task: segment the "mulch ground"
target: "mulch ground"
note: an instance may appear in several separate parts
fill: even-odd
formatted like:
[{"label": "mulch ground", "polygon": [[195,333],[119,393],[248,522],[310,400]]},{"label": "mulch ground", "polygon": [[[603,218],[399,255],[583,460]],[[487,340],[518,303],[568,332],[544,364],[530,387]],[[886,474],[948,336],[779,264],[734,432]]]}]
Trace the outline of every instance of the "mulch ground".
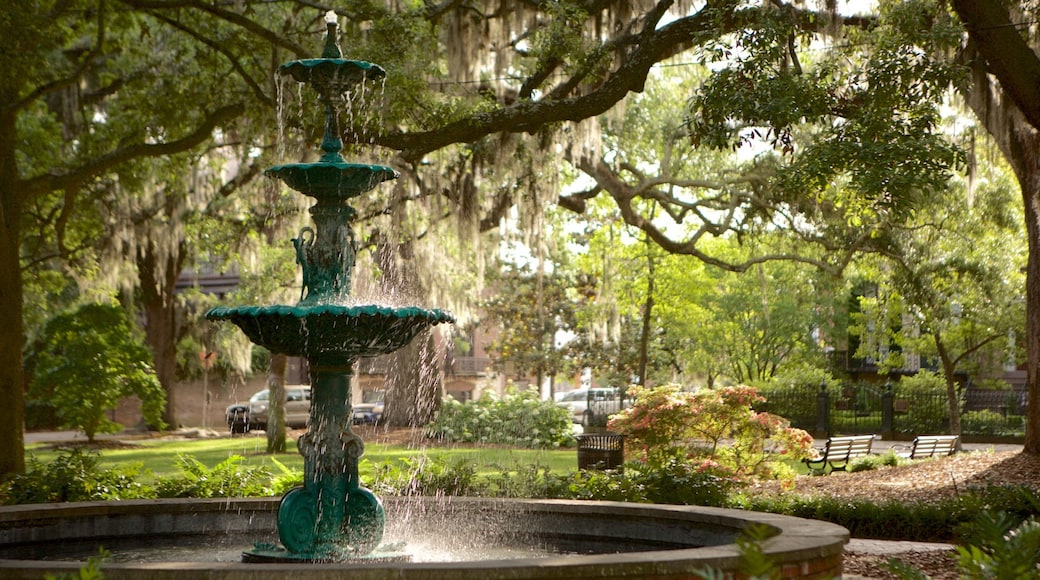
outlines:
[{"label": "mulch ground", "polygon": [[[1016,452],[968,451],[948,457],[917,461],[909,464],[853,473],[836,472],[825,476],[798,476],[792,490],[781,490],[776,483],[769,482],[756,485],[752,489],[759,493],[793,493],[801,495],[870,500],[874,502],[895,501],[930,501],[957,496],[974,487],[1007,484],[1032,486],[1040,490],[1040,457]],[[959,578],[953,550],[906,551],[884,555],[847,552],[844,561],[845,574],[885,580],[901,578],[885,566],[890,558],[899,560],[923,572],[935,580],[951,580]]]}]

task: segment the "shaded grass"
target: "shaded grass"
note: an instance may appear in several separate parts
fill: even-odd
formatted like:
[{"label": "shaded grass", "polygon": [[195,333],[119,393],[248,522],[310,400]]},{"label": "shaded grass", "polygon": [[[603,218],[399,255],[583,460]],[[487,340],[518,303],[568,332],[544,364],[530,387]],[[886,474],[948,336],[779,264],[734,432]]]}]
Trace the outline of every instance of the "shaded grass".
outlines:
[{"label": "shaded grass", "polygon": [[[176,460],[178,455],[189,455],[211,469],[234,454],[245,457],[241,467],[260,466],[268,468],[272,473],[279,473],[280,469],[271,459],[294,470],[303,470],[303,458],[296,449],[295,441],[287,441],[287,452],[272,455],[266,454],[266,439],[262,437],[226,437],[222,438],[181,440],[160,439],[135,441],[120,448],[101,448],[96,451],[101,457],[99,468],[109,469],[136,464],[144,471],[140,479],[147,484],[154,477],[175,475],[179,473]],[[572,448],[542,450],[498,447],[460,447],[438,446],[417,447],[366,442],[365,453],[359,466],[359,473],[362,478],[370,478],[378,467],[387,463],[396,463],[423,458],[442,459],[452,462],[462,460],[473,464],[479,477],[514,469],[519,466],[538,464],[558,473],[573,471],[577,468],[576,450]],[[60,452],[50,446],[28,445],[25,450],[43,462],[51,462]]]}]

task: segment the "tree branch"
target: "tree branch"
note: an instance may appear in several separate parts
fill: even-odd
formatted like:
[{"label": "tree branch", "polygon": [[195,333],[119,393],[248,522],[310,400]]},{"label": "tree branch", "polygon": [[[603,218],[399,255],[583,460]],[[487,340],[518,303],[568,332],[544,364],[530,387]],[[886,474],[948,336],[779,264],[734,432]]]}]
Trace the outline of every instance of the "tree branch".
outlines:
[{"label": "tree branch", "polygon": [[137,143],[121,147],[99,157],[89,160],[67,173],[61,174],[47,174],[24,180],[21,184],[20,190],[25,199],[53,191],[75,189],[87,181],[101,175],[122,163],[138,158],[173,154],[186,151],[200,144],[210,137],[214,129],[244,114],[246,110],[245,104],[237,103],[220,108],[208,115],[192,133],[176,140],[163,143]]}]

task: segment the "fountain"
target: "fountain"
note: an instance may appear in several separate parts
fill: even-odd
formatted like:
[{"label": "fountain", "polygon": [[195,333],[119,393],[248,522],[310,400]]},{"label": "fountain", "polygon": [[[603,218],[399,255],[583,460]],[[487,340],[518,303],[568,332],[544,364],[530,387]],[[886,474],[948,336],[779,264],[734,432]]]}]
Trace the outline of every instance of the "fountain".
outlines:
[{"label": "fountain", "polygon": [[243,556],[248,561],[295,560],[324,561],[363,557],[376,549],[382,537],[385,517],[381,501],[358,481],[358,461],[363,452],[363,442],[351,429],[351,381],[353,364],[361,357],[396,352],[429,326],[455,320],[448,312],[411,307],[348,306],[357,245],[351,223],[357,213],[347,202],[399,174],[387,166],[346,163],[340,153],[343,147],[338,112],[348,94],[364,82],[384,78],[385,70],[371,63],[344,59],[336,41],[337,18],[331,10],[326,17],[327,35],[322,58],[296,60],[280,66],[280,73],[315,88],[324,107],[325,122],[320,161],[313,163],[292,163],[269,168],[266,173],[318,202],[310,209],[316,228],[304,227],[293,242],[303,273],[303,294],[297,306],[214,308],[205,317],[233,322],[255,343],[273,352],[307,358],[313,392],[308,432],[297,441],[305,462],[305,484],[283,496],[277,518],[281,547],[258,546]]},{"label": "fountain", "polygon": [[[360,357],[392,352],[432,325],[453,321],[450,314],[437,310],[348,304],[356,246],[350,223],[356,214],[347,201],[398,175],[388,167],[345,163],[336,110],[345,91],[386,73],[377,65],[343,59],[335,40],[336,20],[329,19],[323,58],[293,61],[281,67],[281,73],[316,88],[325,107],[325,129],[319,162],[279,165],[266,172],[318,201],[310,210],[316,228],[304,228],[293,242],[303,273],[303,295],[296,306],[214,308],[206,317],[234,322],[250,339],[274,352],[306,357],[310,363],[313,396],[309,432],[297,442],[305,463],[304,485],[281,498],[200,500],[181,499],[0,506],[0,577],[33,579],[77,573],[101,547],[113,554],[101,567],[108,579],[250,578],[463,579],[527,578],[687,578],[708,567],[732,575],[742,562],[734,539],[752,523],[769,532],[761,547],[786,577],[828,578],[839,576],[847,530],[833,524],[778,515],[717,508],[555,500],[514,500],[450,497],[389,498],[385,505],[359,482],[357,466],[364,444],[351,430],[350,389],[352,364]],[[385,538],[392,538],[391,548],[380,548]],[[425,556],[412,554],[425,545]],[[253,549],[241,550],[252,539]]]}]

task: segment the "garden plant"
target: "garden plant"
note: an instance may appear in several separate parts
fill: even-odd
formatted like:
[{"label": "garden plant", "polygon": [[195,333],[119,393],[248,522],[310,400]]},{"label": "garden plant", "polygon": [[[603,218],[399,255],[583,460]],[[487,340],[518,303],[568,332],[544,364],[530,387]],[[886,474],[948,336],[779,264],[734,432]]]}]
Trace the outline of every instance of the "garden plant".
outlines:
[{"label": "garden plant", "polygon": [[698,469],[743,481],[759,477],[771,478],[791,474],[775,458],[779,456],[796,461],[809,457],[814,453],[812,436],[803,430],[790,427],[786,419],[769,413],[753,411],[752,405],[765,400],[752,386],[736,386],[690,392],[675,384],[649,388],[631,386],[628,392],[634,396],[634,405],[611,418],[608,424],[609,430],[626,435],[630,446],[650,468],[660,468],[677,461],[697,465]]}]

